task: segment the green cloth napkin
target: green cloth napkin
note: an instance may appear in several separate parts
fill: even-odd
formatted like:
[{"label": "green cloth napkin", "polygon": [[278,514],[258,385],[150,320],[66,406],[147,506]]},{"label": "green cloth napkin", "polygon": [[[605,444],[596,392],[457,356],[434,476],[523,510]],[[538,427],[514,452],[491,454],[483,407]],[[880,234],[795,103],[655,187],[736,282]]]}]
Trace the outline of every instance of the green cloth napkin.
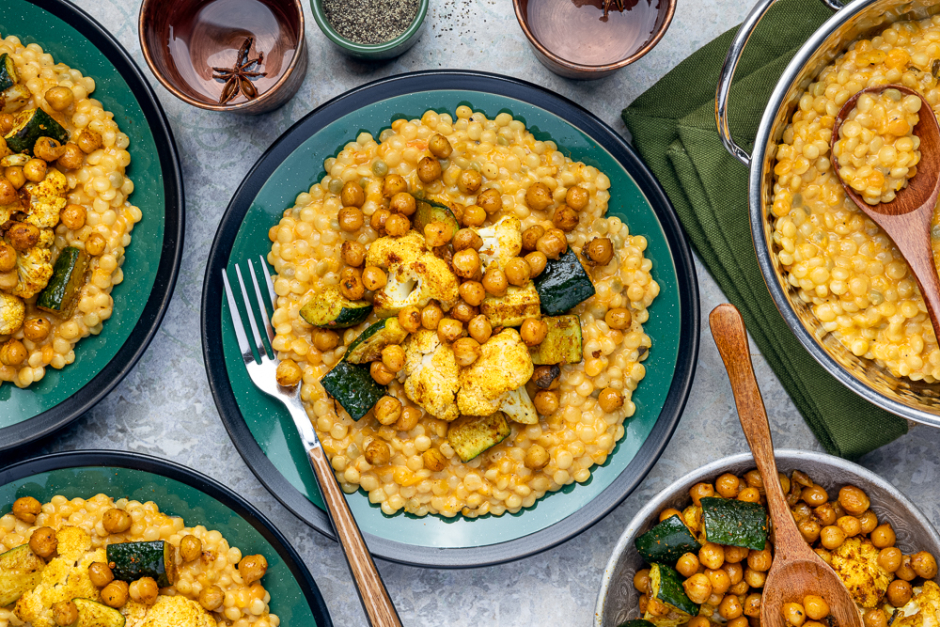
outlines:
[{"label": "green cloth napkin", "polygon": [[[622,118],[633,135],[634,144],[666,190],[695,249],[730,301],[741,311],[750,334],[820,442],[829,453],[854,459],[907,433],[907,422],[866,402],[835,380],[803,349],[778,312],[762,278],[752,244],[748,218],[747,169],[727,153],[718,136],[714,115],[714,100],[720,69],[737,28],[730,30],[692,55],[624,110]],[[729,106],[732,133],[740,146],[751,147],[769,95],[785,67],[802,44],[831,13],[817,0],[780,0],[769,12],[751,38],[737,71]]]}]

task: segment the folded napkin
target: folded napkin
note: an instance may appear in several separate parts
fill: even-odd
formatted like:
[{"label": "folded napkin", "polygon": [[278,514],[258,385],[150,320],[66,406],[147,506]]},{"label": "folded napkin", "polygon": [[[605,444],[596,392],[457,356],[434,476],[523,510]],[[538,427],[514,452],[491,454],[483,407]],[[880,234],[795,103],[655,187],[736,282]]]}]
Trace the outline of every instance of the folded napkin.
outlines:
[{"label": "folded napkin", "polygon": [[[720,69],[737,28],[730,30],[689,57],[623,111],[622,118],[633,135],[634,144],[666,190],[695,249],[730,301],[741,310],[750,334],[820,442],[829,453],[854,459],[907,433],[907,421],[871,405],[840,384],[803,349],[778,312],[761,276],[752,242],[748,219],[747,169],[727,153],[718,136],[714,116],[714,100]],[[780,0],[769,12],[751,38],[738,69],[729,105],[732,132],[739,145],[751,147],[769,95],[785,67],[802,44],[831,13],[817,0]]]}]

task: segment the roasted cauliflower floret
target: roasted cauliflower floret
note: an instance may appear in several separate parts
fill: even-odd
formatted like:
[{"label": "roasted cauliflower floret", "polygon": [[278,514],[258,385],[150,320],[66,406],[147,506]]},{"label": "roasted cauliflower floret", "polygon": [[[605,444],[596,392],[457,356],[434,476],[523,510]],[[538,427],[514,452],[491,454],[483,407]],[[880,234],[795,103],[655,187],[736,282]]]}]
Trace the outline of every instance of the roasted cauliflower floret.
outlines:
[{"label": "roasted cauliflower floret", "polygon": [[865,608],[874,608],[884,596],[892,579],[892,575],[879,566],[877,559],[880,551],[869,541],[854,537],[846,539],[842,546],[831,552],[832,558],[831,565],[843,581],[856,603]]},{"label": "roasted cauliflower floret", "polygon": [[61,555],[50,561],[43,571],[41,584],[21,596],[14,608],[14,612],[19,619],[29,623],[34,627],[56,627],[53,617],[52,605],[61,601],[69,601],[77,597],[99,600],[101,595],[90,579],[88,573],[89,566],[94,562],[107,562],[106,552],[103,547],[83,554],[69,556]]},{"label": "roasted cauliflower floret", "polygon": [[921,589],[915,588],[915,594],[909,602],[898,610],[891,627],[937,627],[940,622],[940,587],[932,581],[925,581]]},{"label": "roasted cauliflower floret", "polygon": [[457,396],[457,405],[462,414],[474,416],[487,416],[499,411],[504,411],[514,420],[519,416],[525,416],[520,410],[525,405],[524,400],[517,395],[510,397],[510,393],[520,389],[531,378],[534,369],[528,349],[515,329],[506,329],[482,345],[480,357],[470,366],[460,371],[460,390]]},{"label": "roasted cauliflower floret", "polygon": [[147,613],[145,618],[137,627],[217,627],[217,621],[210,615],[196,602],[180,595],[170,596],[160,595]]},{"label": "roasted cauliflower floret", "polygon": [[67,181],[65,175],[54,169],[50,169],[43,180],[38,183],[27,183],[24,188],[27,201],[25,211],[26,215],[25,221],[41,228],[53,228],[58,224],[60,211],[66,206]]},{"label": "roasted cauliflower floret", "polygon": [[409,399],[418,404],[434,417],[448,421],[454,421],[459,416],[455,400],[459,385],[458,368],[452,348],[441,342],[436,332],[428,330],[420,330],[408,338],[404,344],[406,359],[404,371],[407,376],[404,383],[404,390]]},{"label": "roasted cauliflower floret", "polygon": [[375,294],[373,303],[375,314],[381,318],[391,317],[408,306],[424,307],[433,299],[438,300],[445,311],[451,309],[458,298],[458,281],[446,262],[436,256],[428,250],[423,237],[415,230],[400,238],[380,238],[371,244],[366,257],[366,266],[379,266],[387,271],[387,285]]},{"label": "roasted cauliflower floret", "polygon": [[501,219],[490,227],[475,229],[484,242],[479,252],[481,263],[485,268],[495,261],[499,266],[504,268],[511,259],[518,256],[522,249],[522,227],[521,222],[517,217],[507,216]]},{"label": "roasted cauliflower floret", "polygon": [[22,326],[25,316],[25,305],[20,298],[0,292],[0,336],[5,335],[10,335],[16,331]]},{"label": "roasted cauliflower floret", "polygon": [[38,245],[25,251],[18,251],[16,269],[18,280],[17,284],[12,291],[12,295],[27,299],[37,294],[45,288],[53,274],[53,262],[51,250]]}]

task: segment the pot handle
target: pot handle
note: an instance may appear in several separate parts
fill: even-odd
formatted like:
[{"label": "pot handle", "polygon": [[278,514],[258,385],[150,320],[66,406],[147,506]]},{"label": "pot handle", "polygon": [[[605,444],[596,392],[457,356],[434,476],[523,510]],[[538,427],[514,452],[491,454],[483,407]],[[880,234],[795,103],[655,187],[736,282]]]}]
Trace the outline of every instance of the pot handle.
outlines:
[{"label": "pot handle", "polygon": [[[748,14],[738,30],[732,42],[721,70],[716,92],[715,111],[717,127],[721,140],[728,152],[746,166],[750,166],[751,157],[746,150],[736,144],[731,134],[728,118],[728,104],[732,82],[739,62],[750,37],[762,19],[777,0],[760,0]],[[819,0],[833,11],[839,11],[844,5],[838,0]]]}]

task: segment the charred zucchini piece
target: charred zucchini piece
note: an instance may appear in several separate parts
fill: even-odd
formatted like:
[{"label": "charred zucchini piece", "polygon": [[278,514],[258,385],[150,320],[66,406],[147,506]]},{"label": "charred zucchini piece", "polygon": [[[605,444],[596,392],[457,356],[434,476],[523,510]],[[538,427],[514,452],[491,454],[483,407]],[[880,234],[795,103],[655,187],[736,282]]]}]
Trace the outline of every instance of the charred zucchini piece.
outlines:
[{"label": "charred zucchini piece", "polygon": [[337,286],[333,285],[322,289],[307,300],[300,310],[301,317],[310,324],[317,327],[330,328],[345,328],[358,325],[367,318],[372,309],[372,305],[366,300],[352,301],[344,297]]},{"label": "charred zucchini piece", "polygon": [[111,544],[107,546],[106,551],[108,562],[115,565],[112,569],[115,579],[130,583],[142,577],[152,577],[160,588],[167,587],[173,585],[176,579],[175,564],[175,547],[168,542],[160,540],[148,542],[132,542]]},{"label": "charred zucchini piece", "polygon": [[443,203],[436,200],[428,199],[417,199],[417,208],[414,217],[413,223],[414,229],[423,235],[425,226],[435,221],[440,221],[450,224],[452,228],[452,233],[456,233],[460,228],[458,221],[452,209]]},{"label": "charred zucchini piece", "polygon": [[468,462],[486,450],[498,444],[510,434],[511,429],[503,413],[497,412],[489,416],[482,417],[462,416],[449,425],[447,436],[448,441],[460,459],[464,462]]},{"label": "charred zucchini piece", "polygon": [[342,359],[336,366],[321,379],[321,383],[326,391],[347,411],[352,419],[359,420],[368,413],[385,393],[386,388],[378,384],[371,376],[369,367],[350,363]]},{"label": "charred zucchini piece", "polygon": [[548,260],[544,271],[534,279],[535,286],[540,297],[542,313],[549,316],[555,316],[564,314],[577,305],[595,294],[595,289],[591,280],[581,263],[576,253],[569,247],[566,253],[556,260]]},{"label": "charred zucchini piece", "polygon": [[403,329],[395,316],[377,322],[367,328],[350,346],[345,355],[344,360],[354,364],[362,364],[381,359],[381,351],[387,346],[395,344],[400,344],[408,337],[408,332]]},{"label": "charred zucchini piece", "polygon": [[481,304],[481,313],[486,316],[492,327],[518,327],[528,318],[540,318],[540,299],[533,283],[529,283],[521,287],[510,286],[503,297],[487,296]]},{"label": "charred zucchini piece", "polygon": [[581,362],[583,357],[582,350],[582,332],[579,315],[565,315],[554,317],[543,317],[542,320],[548,325],[548,332],[544,340],[538,345],[530,349],[533,365],[573,364]]},{"label": "charred zucchini piece", "polygon": [[674,566],[680,557],[686,553],[691,552],[697,554],[702,547],[683,522],[679,515],[674,515],[661,522],[634,541],[638,552],[647,563],[658,563]]},{"label": "charred zucchini piece", "polygon": [[46,287],[40,294],[37,301],[37,308],[65,318],[70,317],[77,301],[77,297],[83,287],[85,274],[88,265],[89,257],[84,251],[74,247],[67,247],[61,252],[54,265],[52,277]]},{"label": "charred zucchini piece", "polygon": [[679,573],[670,567],[662,564],[652,564],[650,571],[650,597],[655,598],[665,604],[669,611],[666,616],[654,616],[647,612],[643,618],[653,623],[658,627],[672,627],[688,622],[691,617],[698,614],[699,606],[691,601],[685,593]]},{"label": "charred zucchini piece", "polygon": [[79,619],[75,624],[75,627],[124,627],[125,623],[125,617],[117,610],[90,599],[82,598],[76,598],[71,601],[77,606]]},{"label": "charred zucchini piece", "polygon": [[49,137],[56,140],[61,144],[65,144],[68,140],[69,136],[68,132],[43,110],[39,108],[24,110],[14,115],[14,126],[4,137],[9,149],[16,153],[32,152],[34,146],[37,140],[42,137]]},{"label": "charred zucchini piece", "polygon": [[758,550],[763,550],[768,536],[768,522],[766,509],[760,504],[736,500],[711,497],[701,498],[702,516],[706,537],[709,542]]},{"label": "charred zucchini piece", "polygon": [[5,91],[14,85],[18,82],[14,61],[7,53],[0,55],[0,92]]},{"label": "charred zucchini piece", "polygon": [[15,602],[26,592],[37,586],[42,581],[42,572],[46,565],[43,559],[34,553],[26,543],[0,554],[0,607],[4,607]]}]

